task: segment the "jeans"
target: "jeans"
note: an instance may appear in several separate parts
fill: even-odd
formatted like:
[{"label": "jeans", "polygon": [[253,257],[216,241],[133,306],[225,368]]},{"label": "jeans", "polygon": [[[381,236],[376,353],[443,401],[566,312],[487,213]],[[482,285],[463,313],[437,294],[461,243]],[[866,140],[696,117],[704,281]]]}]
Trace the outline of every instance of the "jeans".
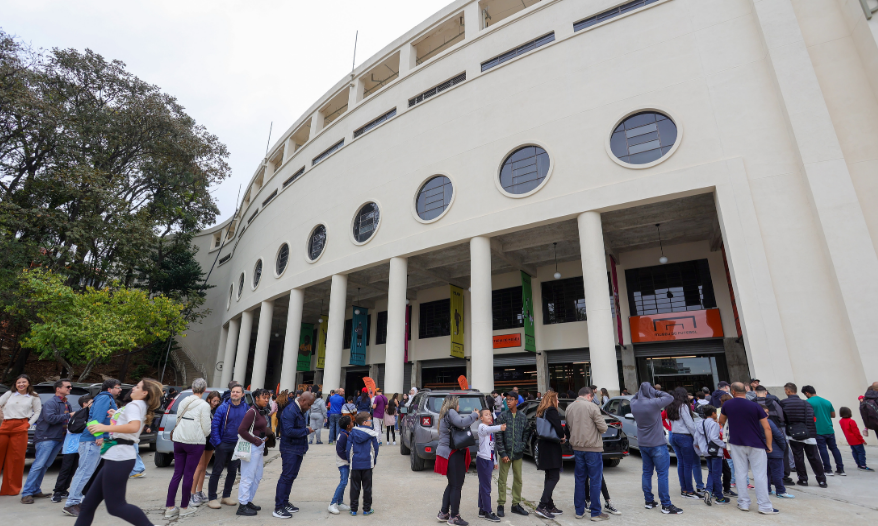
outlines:
[{"label": "jeans", "polygon": [[[768,493],[768,470],[766,450],[752,447],[732,444],[730,452],[737,471],[744,474],[751,468],[754,476],[754,483],[759,511],[769,511],[773,509]],[[744,484],[738,486],[738,507],[742,509],[749,509],[750,502],[748,486]]]},{"label": "jeans", "polygon": [[252,502],[263,476],[264,460],[263,452],[264,450],[264,444],[257,446],[252,446],[250,460],[248,461],[241,460],[241,475],[239,487],[238,501],[242,506]]},{"label": "jeans", "polygon": [[136,458],[134,467],[129,476],[134,474],[143,473],[145,470],[145,466],[140,455],[139,450],[139,445],[135,445]]},{"label": "jeans", "polygon": [[74,476],[70,489],[68,498],[64,507],[69,507],[81,503],[83,499],[83,490],[91,478],[101,459],[100,454],[101,447],[94,441],[88,441],[79,443],[79,465]]},{"label": "jeans", "polygon": [[[105,502],[108,514],[136,526],[153,526],[151,522],[140,508],[126,501],[126,488],[129,476],[134,464],[135,460],[117,461],[107,460],[102,468],[96,476],[91,488],[81,505],[80,513],[74,526],[90,526],[93,522],[95,512],[101,502]],[[120,521],[112,521],[116,523]]]},{"label": "jeans", "polygon": [[35,444],[35,459],[31,466],[26,482],[20,496],[31,496],[42,492],[41,485],[44,476],[48,468],[54,461],[63,446],[63,441],[49,440],[39,442]]},{"label": "jeans", "polygon": [[343,495],[344,491],[347,486],[349,478],[350,472],[350,466],[346,465],[347,466],[340,466],[338,467],[340,475],[340,481],[335,491],[331,504],[343,504]]},{"label": "jeans", "polygon": [[842,456],[837,446],[836,439],[834,434],[829,434],[827,435],[817,435],[817,445],[824,467],[824,472],[832,473],[832,469],[829,452],[831,452],[838,472],[844,472],[844,468],[842,460]]},{"label": "jeans", "polygon": [[574,451],[575,461],[575,468],[574,475],[575,479],[574,500],[575,513],[580,516],[585,514],[585,485],[589,484],[592,498],[590,507],[591,517],[599,516],[602,510],[600,498],[593,498],[601,493],[601,482],[603,478],[603,461],[602,454],[597,452],[592,452]]},{"label": "jeans", "polygon": [[786,490],[783,480],[783,472],[784,458],[768,458],[768,467],[767,471],[769,492],[771,492],[771,486],[774,485],[778,495],[785,494]]},{"label": "jeans", "polygon": [[[701,477],[701,473],[700,458],[694,449],[692,435],[679,433],[675,433],[672,439],[672,443],[677,457],[679,481],[682,491],[689,493],[694,493],[695,489],[692,484],[693,475],[696,479],[696,485]],[[699,489],[703,489],[703,483]],[[695,471],[699,472],[696,477]]]},{"label": "jeans", "polygon": [[822,482],[826,482],[826,478],[822,463],[819,454],[817,445],[791,440],[790,439],[789,443],[793,451],[797,475],[799,481],[807,482],[808,478],[805,461],[806,456],[818,483]]},{"label": "jeans", "polygon": [[299,473],[303,460],[303,455],[296,454],[290,451],[285,451],[281,448],[282,467],[282,471],[277,483],[275,501],[275,509],[281,508],[289,499],[293,484]]},{"label": "jeans", "polygon": [[240,460],[234,460],[233,455],[236,443],[223,443],[216,446],[214,464],[209,481],[208,490],[209,501],[218,499],[218,488],[219,480],[224,469],[227,469],[227,473],[222,494],[222,498],[229,498],[235,481],[237,472],[240,464]]},{"label": "jeans", "polygon": [[867,467],[866,460],[866,452],[863,444],[858,445],[850,445],[855,462],[858,467]]},{"label": "jeans", "polygon": [[708,476],[707,483],[705,490],[713,494],[714,497],[718,499],[723,498],[722,469],[724,459],[721,457],[707,457],[708,471]]},{"label": "jeans", "polygon": [[170,508],[175,506],[176,494],[182,479],[182,487],[181,508],[188,508],[191,495],[194,475],[200,461],[203,452],[205,448],[205,444],[185,444],[174,441],[174,473],[170,482],[166,499],[166,507]]},{"label": "jeans", "polygon": [[644,494],[645,502],[654,502],[654,495],[652,492],[652,479],[653,469],[656,473],[658,478],[658,488],[659,498],[662,506],[670,506],[671,502],[669,494],[669,489],[668,476],[670,461],[670,456],[666,446],[661,445],[652,447],[641,447],[640,451],[642,459],[642,489]]},{"label": "jeans", "polygon": [[332,443],[336,441],[339,431],[338,426],[338,422],[342,416],[339,412],[339,414],[331,414],[328,416],[329,420],[329,443]]}]

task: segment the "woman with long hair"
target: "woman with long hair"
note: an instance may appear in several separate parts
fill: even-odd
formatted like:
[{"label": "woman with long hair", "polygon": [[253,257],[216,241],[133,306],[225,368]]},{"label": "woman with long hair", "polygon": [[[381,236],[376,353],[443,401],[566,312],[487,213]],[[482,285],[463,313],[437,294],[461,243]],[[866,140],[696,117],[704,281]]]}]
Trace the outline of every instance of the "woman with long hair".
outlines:
[{"label": "woman with long hair", "polygon": [[601,388],[601,406],[602,406],[608,402],[610,398],[608,390],[605,388]]},{"label": "woman with long hair", "polygon": [[160,407],[162,399],[162,385],[155,380],[144,378],[130,392],[131,402],[113,414],[114,425],[95,424],[88,426],[89,432],[104,439],[102,458],[104,462],[103,468],[98,471],[82,504],[75,526],[88,526],[92,524],[97,507],[103,500],[106,504],[108,513],[136,526],[149,526],[153,524],[140,508],[126,501],[125,496],[128,478],[135,462],[137,445],[145,423],[151,422],[155,411]]},{"label": "woman with long hair", "polygon": [[[214,453],[214,447],[210,440],[210,432],[205,438],[205,447],[200,460],[193,477],[193,484],[191,489],[192,495],[190,499],[190,503],[195,506],[208,502],[208,498],[203,492],[203,486],[206,475],[207,467]],[[210,410],[210,419],[212,420],[215,413],[222,401],[219,391],[212,391],[207,396],[205,400],[209,406]]]},{"label": "woman with long hair", "polygon": [[272,422],[272,426],[275,432],[276,438],[280,438],[281,434],[280,415],[282,415],[284,409],[289,402],[289,390],[282,390],[277,396],[275,401],[276,405],[276,411],[271,416]]},{"label": "woman with long hair", "polygon": [[571,434],[565,425],[563,426],[558,408],[559,404],[557,393],[549,391],[542,399],[536,411],[537,418],[545,418],[555,431],[556,436],[560,438],[560,442],[540,437],[537,442],[538,450],[537,470],[544,471],[544,487],[541,499],[535,511],[538,516],[549,519],[554,519],[556,515],[561,514],[562,510],[557,508],[553,500],[553,492],[555,487],[560,479],[560,473],[562,466],[562,453],[561,444],[565,443]]},{"label": "woman with long hair", "polygon": [[270,410],[268,406],[270,398],[270,392],[265,389],[256,389],[252,394],[253,404],[247,411],[238,428],[238,436],[251,444],[249,459],[241,459],[240,479],[238,497],[239,507],[235,515],[246,516],[256,516],[261,507],[253,504],[253,500],[263,477],[264,459],[263,451],[270,431],[266,416]]},{"label": "woman with long hair", "polygon": [[[174,473],[169,485],[164,517],[168,519],[178,516],[185,517],[197,511],[197,504],[190,507],[193,479],[204,452],[206,437],[210,434],[212,417],[210,404],[201,399],[208,384],[203,378],[196,378],[192,384],[192,394],[181,401],[177,406],[175,427],[172,433],[174,452]],[[180,508],[175,507],[176,493],[182,479],[182,495]]]},{"label": "woman with long hair", "polygon": [[396,418],[398,403],[398,394],[394,393],[388,402],[384,412],[384,423],[386,431],[386,440],[388,444],[391,444],[391,433],[393,436],[392,445],[396,445],[396,432],[395,428],[397,417]]},{"label": "woman with long hair", "polygon": [[0,425],[0,470],[3,476],[3,481],[0,487],[0,495],[17,495],[21,492],[23,475],[28,439],[28,430],[30,426],[35,424],[42,410],[41,398],[34,391],[30,377],[25,374],[21,374],[15,380],[14,389],[7,392],[0,398],[0,412],[3,416],[3,421]]},{"label": "woman with long hair", "polygon": [[[694,448],[694,439],[696,432],[695,424],[689,401],[689,393],[684,387],[676,387],[672,393],[674,399],[666,408],[668,420],[671,424],[671,443],[677,458],[677,468],[679,481],[681,488],[681,495],[686,498],[701,498],[701,492],[704,486],[701,471],[701,464],[700,457]],[[697,485],[697,492],[692,483],[693,476]]]},{"label": "woman with long hair", "polygon": [[458,449],[451,449],[451,427],[467,428],[477,421],[479,416],[476,408],[470,415],[459,415],[459,396],[448,395],[444,400],[439,416],[439,439],[436,451],[436,459],[433,471],[447,477],[447,483],[443,496],[441,508],[437,517],[438,521],[445,521],[452,526],[464,526],[468,523],[460,517],[459,510],[462,490],[465,474],[471,462],[470,452],[468,448]]}]

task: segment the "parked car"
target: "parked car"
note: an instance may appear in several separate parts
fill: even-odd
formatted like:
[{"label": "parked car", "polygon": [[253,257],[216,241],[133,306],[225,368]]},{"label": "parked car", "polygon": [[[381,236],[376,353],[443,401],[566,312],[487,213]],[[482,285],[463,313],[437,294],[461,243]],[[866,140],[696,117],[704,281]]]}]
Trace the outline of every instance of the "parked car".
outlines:
[{"label": "parked car", "polygon": [[[462,414],[470,413],[475,409],[482,409],[487,408],[485,394],[475,390],[436,390],[424,389],[415,396],[408,410],[400,422],[400,454],[410,456],[410,464],[412,471],[421,471],[425,469],[428,460],[435,460],[439,437],[439,415],[445,396],[452,395],[460,397],[460,410]],[[478,450],[478,444],[470,447],[471,458],[475,460]],[[470,426],[474,433],[478,433],[478,420]]]},{"label": "parked car", "polygon": [[[608,427],[607,431],[602,434],[603,446],[603,458],[605,467],[617,467],[623,458],[628,455],[629,449],[628,438],[623,430],[621,420],[601,410]],[[523,411],[529,423],[535,430],[536,424],[536,412],[540,401],[532,400],[519,406],[519,411]],[[525,454],[534,458],[535,462],[538,462],[539,454],[538,439],[534,430],[530,443],[526,445]],[[562,425],[566,425],[565,415],[567,406],[575,401],[575,399],[560,398],[558,409],[562,421]],[[562,446],[562,460],[574,460],[574,452],[569,442],[565,442]]]},{"label": "parked car", "polygon": [[[628,436],[630,447],[634,449],[639,449],[637,437],[638,433],[636,422],[631,410],[630,401],[634,395],[623,395],[610,398],[603,406],[604,411],[616,417],[621,421],[623,430]],[[671,456],[675,456],[673,449],[668,443],[668,448]],[[668,434],[667,430],[664,431],[667,444]]]},{"label": "parked car", "polygon": [[[74,412],[79,409],[78,401],[80,397],[90,393],[87,389],[87,384],[82,384],[74,383],[70,394],[66,397],[71,408]],[[52,399],[55,393],[54,382],[44,382],[39,384],[34,385],[34,389],[40,398],[42,403],[45,404]],[[26,453],[26,457],[33,458],[35,454],[34,437],[36,424],[29,426],[28,435],[28,441]],[[60,451],[58,455],[60,457],[62,453]]]},{"label": "parked car", "polygon": [[[157,467],[167,467],[171,465],[173,461],[173,443],[170,438],[171,433],[176,425],[176,419],[177,411],[182,400],[193,394],[191,389],[186,389],[179,393],[161,416],[155,441],[155,449],[154,462]],[[222,395],[228,388],[207,387],[201,399],[206,399],[208,394],[213,391],[217,391]],[[253,400],[250,391],[245,391],[244,398],[245,402],[249,405],[253,405]]]}]

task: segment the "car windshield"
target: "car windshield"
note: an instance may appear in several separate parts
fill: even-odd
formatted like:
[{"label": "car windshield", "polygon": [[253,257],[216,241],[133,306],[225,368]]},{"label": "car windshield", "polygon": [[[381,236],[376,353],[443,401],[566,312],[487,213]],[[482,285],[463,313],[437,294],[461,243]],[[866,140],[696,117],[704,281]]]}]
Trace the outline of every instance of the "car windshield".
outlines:
[{"label": "car windshield", "polygon": [[[176,414],[178,408],[183,400],[193,394],[191,390],[187,390],[178,394],[174,400],[170,408],[166,412],[165,414]],[[253,400],[250,392],[245,392],[244,397],[244,401],[249,405],[253,405]],[[202,399],[206,399],[211,390],[207,390],[202,395]],[[221,395],[224,391],[220,391]]]},{"label": "car windshield", "polygon": [[[481,409],[485,408],[485,401],[483,396],[475,395],[471,396],[459,396],[459,412],[462,414],[470,413],[475,409]],[[427,409],[435,413],[439,413],[445,398],[444,396],[437,396],[433,397],[428,397],[427,405]]]}]

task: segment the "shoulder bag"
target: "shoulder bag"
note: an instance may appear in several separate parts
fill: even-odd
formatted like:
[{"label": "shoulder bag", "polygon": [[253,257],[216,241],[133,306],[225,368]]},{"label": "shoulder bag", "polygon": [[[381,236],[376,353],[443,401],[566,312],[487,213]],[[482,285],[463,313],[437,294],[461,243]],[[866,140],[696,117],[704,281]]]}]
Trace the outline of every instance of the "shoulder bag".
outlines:
[{"label": "shoulder bag", "polygon": [[[239,459],[245,462],[249,462],[251,458],[251,454],[252,444],[246,440],[239,434],[232,458],[235,459]],[[251,436],[255,425],[255,420],[256,416],[254,407],[248,411],[254,411],[254,419],[249,431]]]},{"label": "shoulder bag", "polygon": [[560,443],[561,440],[552,424],[545,417],[545,412],[544,417],[536,417],[536,428],[537,436],[539,439],[555,443]]},{"label": "shoulder bag", "polygon": [[798,441],[803,441],[809,439],[809,434],[807,424],[803,422],[797,422],[788,424],[787,429],[787,435],[791,438]]},{"label": "shoulder bag", "polygon": [[449,429],[449,445],[452,450],[459,450],[467,448],[476,444],[477,443],[470,427],[462,428],[458,427],[452,424],[446,413],[446,424]]},{"label": "shoulder bag", "polygon": [[175,428],[171,431],[170,437],[171,441],[174,441],[174,434],[177,428],[181,424],[184,419],[186,413],[188,412],[192,405],[192,401],[187,406],[183,413],[181,414],[179,418],[179,422],[175,424]]},{"label": "shoulder bag", "polygon": [[721,455],[720,450],[721,448],[711,440],[707,434],[706,429],[706,422],[702,420],[702,426],[705,439],[707,446],[707,457],[717,457]]}]

